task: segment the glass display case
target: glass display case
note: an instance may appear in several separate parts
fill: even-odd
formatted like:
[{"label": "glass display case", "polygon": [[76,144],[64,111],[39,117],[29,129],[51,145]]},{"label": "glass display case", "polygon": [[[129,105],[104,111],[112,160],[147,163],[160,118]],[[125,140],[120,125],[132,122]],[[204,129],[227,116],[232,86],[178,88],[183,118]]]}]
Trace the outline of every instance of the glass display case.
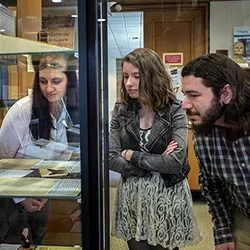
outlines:
[{"label": "glass display case", "polygon": [[[85,2],[76,0],[55,2],[48,0],[19,0],[15,1],[0,1],[1,18],[6,21],[1,21],[0,40],[0,142],[1,147],[0,158],[0,249],[82,249],[101,249],[104,242],[104,210],[107,216],[108,207],[104,197],[103,180],[108,180],[108,170],[103,170],[108,158],[102,152],[106,144],[102,143],[108,123],[104,117],[106,104],[101,101],[106,92],[101,90],[106,83],[104,77],[106,65],[99,62],[98,57],[104,58],[104,52],[100,46],[92,48],[99,36],[104,37],[105,27],[98,20],[98,14],[105,18],[105,2],[97,1]],[[91,23],[94,28],[89,31],[86,27]]]},{"label": "glass display case", "polygon": [[[178,99],[183,100],[183,94],[181,90],[181,70],[184,65],[194,58],[207,53],[220,53],[236,60],[238,56],[245,61],[239,64],[249,73],[250,55],[250,21],[249,17],[250,1],[203,1],[187,0],[181,1],[163,0],[130,0],[113,2],[109,0],[0,0],[0,250],[22,250],[34,248],[38,250],[104,249],[119,250],[127,249],[127,243],[110,235],[116,194],[120,177],[120,173],[109,170],[109,125],[115,103],[120,100],[120,90],[123,76],[121,64],[122,58],[135,49],[144,47],[152,49],[161,57],[165,68],[171,75],[173,88]],[[187,178],[193,197],[201,197],[198,179],[199,168],[192,141],[192,129],[188,130],[188,160],[191,168]],[[206,240],[193,249],[214,248],[213,240],[209,239],[209,244]],[[241,45],[240,56],[233,50],[239,41]],[[207,208],[204,204],[202,212],[197,213],[207,218]],[[202,235],[213,234],[206,229],[201,229]],[[202,225],[203,221],[198,217],[198,225]],[[28,243],[25,239],[28,227]],[[210,216],[206,223],[210,223]]]}]

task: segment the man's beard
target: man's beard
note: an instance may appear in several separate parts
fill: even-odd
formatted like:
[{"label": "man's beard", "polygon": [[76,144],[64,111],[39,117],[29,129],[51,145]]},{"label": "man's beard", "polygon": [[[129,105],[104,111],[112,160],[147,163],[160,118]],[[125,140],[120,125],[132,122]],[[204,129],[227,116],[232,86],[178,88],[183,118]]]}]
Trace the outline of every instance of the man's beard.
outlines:
[{"label": "man's beard", "polygon": [[[211,104],[210,108],[206,111],[205,115],[206,116],[202,118],[202,123],[198,125],[196,125],[192,124],[192,129],[194,129],[196,133],[201,134],[207,134],[211,133],[213,127],[216,121],[221,117],[224,112],[224,106],[221,105],[219,97],[214,97],[211,103]],[[189,111],[187,111],[187,114],[189,114]]]}]

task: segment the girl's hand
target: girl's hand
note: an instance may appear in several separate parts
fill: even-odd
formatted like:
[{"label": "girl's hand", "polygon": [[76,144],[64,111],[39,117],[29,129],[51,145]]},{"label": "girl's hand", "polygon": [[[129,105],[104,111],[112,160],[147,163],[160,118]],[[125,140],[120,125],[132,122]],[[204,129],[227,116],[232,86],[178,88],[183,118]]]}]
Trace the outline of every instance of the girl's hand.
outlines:
[{"label": "girl's hand", "polygon": [[129,149],[126,149],[122,151],[121,154],[121,155],[125,160],[130,161],[133,153],[135,151],[133,151]]},{"label": "girl's hand", "polygon": [[19,203],[25,208],[26,211],[31,212],[40,211],[41,207],[42,204],[40,200],[30,198],[26,198],[26,199]]},{"label": "girl's hand", "polygon": [[166,149],[163,153],[163,154],[167,155],[171,153],[178,147],[178,143],[173,141],[171,141],[168,145]]}]

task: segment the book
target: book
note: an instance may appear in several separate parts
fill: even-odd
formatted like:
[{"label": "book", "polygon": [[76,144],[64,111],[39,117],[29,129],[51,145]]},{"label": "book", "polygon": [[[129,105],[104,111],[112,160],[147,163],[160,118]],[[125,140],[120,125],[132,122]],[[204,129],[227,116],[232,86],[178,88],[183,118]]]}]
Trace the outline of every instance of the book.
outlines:
[{"label": "book", "polygon": [[68,175],[69,173],[65,167],[54,167],[52,168],[48,167],[46,168],[42,167],[44,168],[39,168],[39,172],[42,178],[43,177],[48,178],[63,177]]}]

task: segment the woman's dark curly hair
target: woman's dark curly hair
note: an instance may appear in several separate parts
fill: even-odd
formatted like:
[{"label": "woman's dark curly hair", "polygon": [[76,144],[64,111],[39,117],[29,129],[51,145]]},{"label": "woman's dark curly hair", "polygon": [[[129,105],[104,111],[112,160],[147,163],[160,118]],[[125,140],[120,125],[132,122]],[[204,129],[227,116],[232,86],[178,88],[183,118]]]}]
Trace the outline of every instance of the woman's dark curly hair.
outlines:
[{"label": "woman's dark curly hair", "polygon": [[[31,130],[32,134],[35,139],[42,138],[50,140],[50,131],[52,127],[52,121],[49,109],[49,103],[46,97],[45,98],[40,89],[39,80],[39,71],[45,67],[47,67],[40,61],[44,56],[48,56],[48,54],[43,55],[36,55],[32,57],[32,60],[35,71],[35,74],[33,88],[33,94],[32,115],[32,119],[39,119],[39,127],[31,126]],[[74,124],[79,124],[79,88],[78,78],[76,72],[78,64],[77,63],[77,58],[72,54],[49,54],[49,56],[55,57],[63,55],[66,61],[67,66],[64,72],[66,75],[68,80],[65,97],[66,97],[66,107],[69,114]],[[54,67],[60,67],[59,64]]]},{"label": "woman's dark curly hair", "polygon": [[227,84],[231,85],[232,93],[232,98],[229,104],[224,107],[224,117],[225,121],[230,127],[227,133],[234,135],[238,138],[244,134],[249,133],[250,129],[250,83],[248,74],[236,63],[225,55],[220,54],[210,53],[199,57],[193,60],[186,64],[182,71],[182,77],[192,75],[196,77],[202,78],[203,84],[211,89],[215,97],[219,98],[221,89]]},{"label": "woman's dark curly hair", "polygon": [[[123,67],[124,62],[130,63],[138,68],[140,77],[139,84],[139,102],[145,105],[152,110],[160,109],[164,107],[167,103],[175,99],[175,95],[172,86],[170,77],[157,53],[150,49],[146,48],[140,48],[136,49],[124,57],[121,62],[121,66]],[[124,82],[124,78],[122,78],[120,92],[121,98],[121,102],[125,104],[132,104],[138,101],[130,97],[126,90]]]}]

